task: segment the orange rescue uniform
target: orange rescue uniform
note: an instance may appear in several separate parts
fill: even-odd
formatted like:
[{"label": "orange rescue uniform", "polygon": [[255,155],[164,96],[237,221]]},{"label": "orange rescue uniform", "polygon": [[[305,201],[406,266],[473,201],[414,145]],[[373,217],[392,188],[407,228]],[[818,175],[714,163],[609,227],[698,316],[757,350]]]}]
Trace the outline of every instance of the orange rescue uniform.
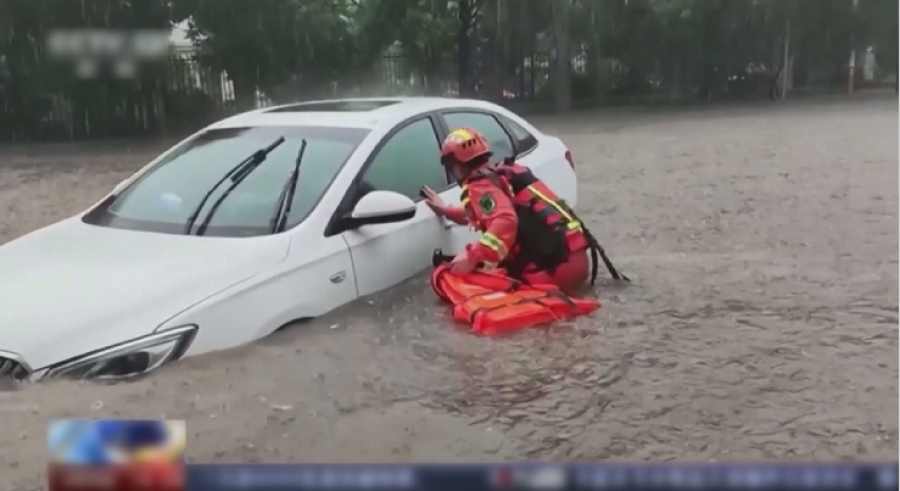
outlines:
[{"label": "orange rescue uniform", "polygon": [[[485,173],[494,171],[485,166],[471,173],[462,183],[461,207],[449,207],[444,211],[447,218],[459,224],[469,224],[473,229],[483,232],[478,241],[466,246],[467,253],[472,260],[491,266],[505,267],[517,253],[517,240],[528,240],[517,236],[518,218],[508,182],[502,175],[497,180],[485,178]],[[564,291],[572,291],[586,282],[590,275],[590,260],[588,254],[588,241],[579,230],[570,230],[566,238],[570,248],[568,258],[556,266],[552,271],[542,270],[532,264],[526,265],[521,274],[521,279],[530,284],[554,284]]]}]

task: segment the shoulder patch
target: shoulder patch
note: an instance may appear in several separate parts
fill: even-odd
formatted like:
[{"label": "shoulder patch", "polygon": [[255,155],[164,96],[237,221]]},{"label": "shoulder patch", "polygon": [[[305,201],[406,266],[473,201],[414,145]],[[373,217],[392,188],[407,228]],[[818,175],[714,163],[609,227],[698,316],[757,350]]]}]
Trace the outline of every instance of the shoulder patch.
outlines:
[{"label": "shoulder patch", "polygon": [[480,198],[478,203],[480,208],[485,214],[489,214],[493,212],[496,206],[496,203],[491,193],[484,193]]}]

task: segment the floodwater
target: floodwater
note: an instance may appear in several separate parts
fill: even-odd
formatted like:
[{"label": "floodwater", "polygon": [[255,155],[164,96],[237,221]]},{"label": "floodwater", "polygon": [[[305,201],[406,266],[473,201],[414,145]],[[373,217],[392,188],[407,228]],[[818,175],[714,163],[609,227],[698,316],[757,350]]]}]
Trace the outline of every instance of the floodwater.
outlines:
[{"label": "floodwater", "polygon": [[[182,361],[136,383],[108,387],[57,382],[0,395],[0,489],[39,489],[44,483],[45,425],[48,419],[85,416],[186,418],[191,460],[201,462],[456,462],[528,459],[565,460],[894,460],[898,450],[898,99],[892,94],[691,110],[619,110],[534,119],[543,130],[561,137],[573,150],[581,183],[579,210],[633,284],[622,287],[605,278],[595,288],[605,307],[590,318],[495,339],[476,337],[451,324],[422,277],[245,348]],[[0,243],[84,209],[161,149],[159,145],[113,143],[0,148]]]}]

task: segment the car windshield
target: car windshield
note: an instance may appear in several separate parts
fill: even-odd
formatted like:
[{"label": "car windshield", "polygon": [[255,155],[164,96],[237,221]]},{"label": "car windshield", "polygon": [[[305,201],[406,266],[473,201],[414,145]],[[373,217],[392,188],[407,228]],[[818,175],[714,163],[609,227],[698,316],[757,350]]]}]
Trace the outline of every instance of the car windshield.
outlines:
[{"label": "car windshield", "polygon": [[[255,127],[210,130],[199,135],[156,164],[128,187],[104,201],[83,217],[86,223],[109,227],[177,234],[184,234],[185,224],[206,193],[232,168],[242,160],[282,136],[286,140],[272,151],[263,163],[229,194],[216,212],[204,235],[236,237],[271,234],[270,221],[276,209],[280,195],[291,172],[303,139],[308,142],[300,169],[299,179],[292,203],[288,227],[296,226],[308,216],[343,165],[369,131],[364,129],[312,127]],[[212,195],[198,218],[197,224],[202,222],[212,205],[229,187],[230,181],[226,181]]]}]

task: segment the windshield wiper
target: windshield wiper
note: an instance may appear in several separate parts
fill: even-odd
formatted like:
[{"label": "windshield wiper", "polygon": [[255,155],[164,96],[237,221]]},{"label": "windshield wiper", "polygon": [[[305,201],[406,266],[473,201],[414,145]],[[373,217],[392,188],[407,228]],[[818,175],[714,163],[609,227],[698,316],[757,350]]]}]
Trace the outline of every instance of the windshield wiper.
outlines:
[{"label": "windshield wiper", "polygon": [[203,222],[199,227],[196,235],[203,235],[217,209],[232,190],[238,185],[257,167],[264,161],[271,152],[285,141],[285,137],[281,136],[267,147],[258,150],[235,166],[227,173],[210,189],[190,216],[185,225],[184,234],[189,235],[200,213],[208,200],[212,195],[226,180],[231,179],[232,183],[222,196],[216,201]]},{"label": "windshield wiper", "polygon": [[294,168],[283,188],[276,207],[275,213],[270,222],[271,231],[273,234],[283,231],[286,227],[297,185],[299,181],[299,170],[307,145],[307,141],[303,138],[295,163]]}]

